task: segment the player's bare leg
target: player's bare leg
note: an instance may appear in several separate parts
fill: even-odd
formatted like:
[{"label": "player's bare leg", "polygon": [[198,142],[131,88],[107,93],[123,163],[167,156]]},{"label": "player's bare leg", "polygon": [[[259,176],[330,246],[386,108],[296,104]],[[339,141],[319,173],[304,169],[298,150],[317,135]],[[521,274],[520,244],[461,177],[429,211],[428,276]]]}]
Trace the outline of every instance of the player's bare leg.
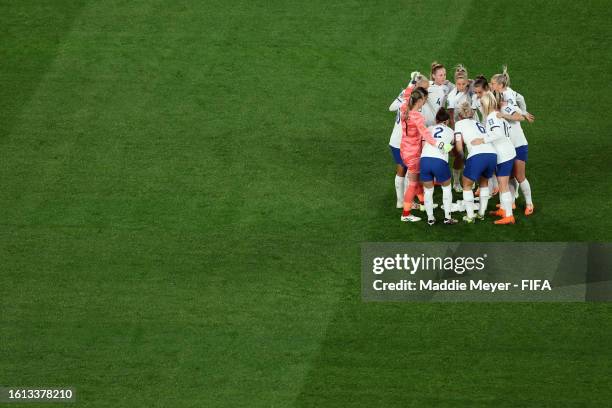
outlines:
[{"label": "player's bare leg", "polygon": [[452,152],[454,160],[453,161],[452,177],[453,181],[453,189],[457,192],[463,192],[462,183],[462,172],[464,165],[463,156],[458,152],[455,147],[451,152]]}]

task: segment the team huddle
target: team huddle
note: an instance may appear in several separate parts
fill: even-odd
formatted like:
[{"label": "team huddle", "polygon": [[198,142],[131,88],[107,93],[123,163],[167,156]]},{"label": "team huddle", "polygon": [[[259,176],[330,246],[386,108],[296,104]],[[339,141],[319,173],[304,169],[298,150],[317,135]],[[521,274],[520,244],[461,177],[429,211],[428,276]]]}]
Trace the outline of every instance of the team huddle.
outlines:
[{"label": "team huddle", "polygon": [[[458,65],[454,72],[455,85],[447,80],[445,66],[434,61],[431,68],[431,80],[419,72],[413,72],[408,87],[401,92],[388,109],[396,112],[396,121],[389,143],[396,165],[395,187],[397,198],[397,208],[403,208],[401,221],[416,222],[422,219],[412,214],[412,210],[426,211],[429,226],[435,224],[433,195],[435,184],[442,186],[444,224],[454,225],[458,221],[451,216],[452,212],[465,212],[464,221],[473,224],[476,219],[484,220],[489,199],[499,193],[499,205],[489,214],[498,217],[494,224],[514,224],[515,202],[521,190],[525,201],[524,214],[529,217],[534,211],[530,185],[525,173],[528,151],[528,144],[520,121],[534,122],[534,116],[527,112],[524,97],[510,88],[507,68],[492,77],[490,82],[482,75],[471,81],[464,66]],[[452,189],[462,193],[462,200],[452,203]],[[452,173],[449,164],[449,154],[453,156]]]}]

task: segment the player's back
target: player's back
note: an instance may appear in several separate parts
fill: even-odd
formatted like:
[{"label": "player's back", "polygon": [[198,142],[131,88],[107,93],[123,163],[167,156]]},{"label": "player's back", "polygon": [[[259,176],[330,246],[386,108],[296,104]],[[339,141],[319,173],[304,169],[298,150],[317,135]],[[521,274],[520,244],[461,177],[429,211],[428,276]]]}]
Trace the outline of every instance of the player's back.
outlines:
[{"label": "player's back", "polygon": [[492,144],[496,151],[498,156],[498,163],[502,163],[515,157],[515,149],[510,137],[509,130],[510,132],[510,125],[505,119],[497,117],[497,112],[493,111],[487,116],[485,126],[489,135],[497,134],[498,135],[504,135],[492,141]]},{"label": "player's back", "polygon": [[471,142],[476,139],[483,138],[486,134],[486,129],[481,123],[473,119],[463,119],[455,123],[455,135],[459,135],[462,137],[464,144],[468,151],[468,158],[474,155],[484,153],[491,153],[496,154],[495,148],[489,143],[483,143],[479,145],[471,145]]},{"label": "player's back", "polygon": [[[445,144],[451,144],[454,138],[453,130],[443,124],[438,124],[433,126],[429,126],[428,129],[438,144],[442,143]],[[448,154],[439,149],[439,148],[428,143],[424,143],[423,149],[420,157],[429,157],[438,158],[444,160],[448,162]]]}]

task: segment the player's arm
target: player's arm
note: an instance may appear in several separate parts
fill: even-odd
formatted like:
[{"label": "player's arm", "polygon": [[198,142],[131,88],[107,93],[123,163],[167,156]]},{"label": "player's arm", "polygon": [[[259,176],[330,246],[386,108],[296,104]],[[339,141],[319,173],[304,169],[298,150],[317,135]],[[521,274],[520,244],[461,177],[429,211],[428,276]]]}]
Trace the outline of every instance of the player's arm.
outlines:
[{"label": "player's arm", "polygon": [[438,146],[438,144],[427,127],[425,126],[423,117],[419,115],[418,120],[417,118],[414,122],[418,131],[419,135],[422,139],[423,140],[433,146]]},{"label": "player's arm", "polygon": [[485,143],[490,143],[505,137],[504,131],[503,131],[499,122],[495,123],[487,126],[485,137],[473,139],[471,142],[471,145],[479,145]]},{"label": "player's arm", "polygon": [[412,92],[416,87],[417,81],[418,83],[417,78],[421,76],[422,75],[418,72],[416,71],[411,73],[411,79],[407,87],[403,92],[403,97],[404,101],[408,101]]},{"label": "player's arm", "polygon": [[[499,122],[495,122],[489,125],[486,130],[486,135],[482,138],[484,143],[490,143],[503,138],[507,136],[502,129],[502,124]],[[474,144],[474,142],[471,143]]]},{"label": "player's arm", "polygon": [[500,118],[513,121],[521,121],[525,120],[525,116],[516,109],[509,105],[504,106],[501,111],[497,112],[497,117]]},{"label": "player's arm", "polygon": [[389,111],[394,112],[396,112],[401,106],[403,102],[402,98],[401,97],[403,93],[403,90],[398,97],[393,101],[389,107]]},{"label": "player's arm", "polygon": [[527,110],[525,99],[523,95],[517,92],[516,95],[516,103],[521,112],[522,115],[524,119],[531,123],[535,120],[535,116],[530,113]]},{"label": "player's arm", "polygon": [[448,143],[444,143],[443,141],[437,142],[434,138],[429,130],[424,123],[424,119],[421,115],[415,122],[418,132],[421,138],[427,143],[440,149],[448,153],[452,148],[452,144]]}]

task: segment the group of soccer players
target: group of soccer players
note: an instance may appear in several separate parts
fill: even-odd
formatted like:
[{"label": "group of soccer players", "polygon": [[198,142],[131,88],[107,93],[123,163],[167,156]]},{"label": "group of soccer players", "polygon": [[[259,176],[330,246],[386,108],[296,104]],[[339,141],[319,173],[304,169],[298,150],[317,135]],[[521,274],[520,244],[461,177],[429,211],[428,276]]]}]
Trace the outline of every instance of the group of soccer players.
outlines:
[{"label": "group of soccer players", "polygon": [[[464,65],[457,65],[454,74],[455,85],[447,80],[445,66],[434,61],[431,67],[431,80],[419,72],[413,72],[408,87],[402,91],[388,109],[396,113],[395,125],[389,143],[396,164],[395,187],[397,198],[397,208],[404,208],[400,221],[415,222],[422,220],[410,212],[416,209],[426,212],[429,226],[435,224],[433,194],[435,185],[441,185],[443,198],[444,224],[452,225],[459,222],[450,215],[456,211],[466,211],[463,221],[473,224],[476,219],[484,220],[489,198],[499,194],[497,209],[489,214],[498,217],[494,224],[514,224],[515,201],[521,191],[525,200],[524,214],[529,217],[534,211],[530,185],[525,172],[528,153],[528,144],[521,125],[522,121],[534,122],[534,116],[527,112],[524,97],[509,87],[510,79],[505,66],[503,72],[492,76],[490,83],[483,75],[471,80]],[[462,193],[462,200],[452,202],[452,189]],[[449,165],[449,154],[453,157],[452,172]],[[477,183],[479,189],[472,191]]]}]

